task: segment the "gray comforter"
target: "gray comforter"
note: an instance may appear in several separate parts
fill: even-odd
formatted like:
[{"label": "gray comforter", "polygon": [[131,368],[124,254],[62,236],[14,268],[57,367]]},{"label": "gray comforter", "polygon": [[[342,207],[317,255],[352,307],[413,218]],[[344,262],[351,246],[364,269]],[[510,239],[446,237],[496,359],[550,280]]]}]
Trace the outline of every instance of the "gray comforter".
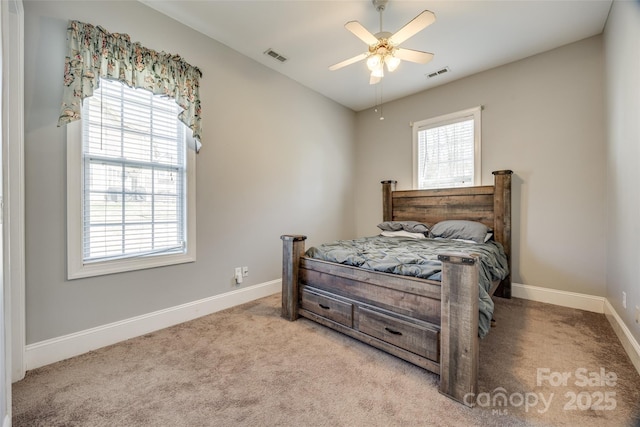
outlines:
[{"label": "gray comforter", "polygon": [[482,244],[476,244],[444,239],[415,239],[407,237],[394,237],[375,236],[349,240],[343,240],[325,244],[308,249],[306,253],[307,257],[354,266],[370,270],[441,281],[441,262],[437,260],[437,255],[446,252],[455,252],[474,253],[480,255],[479,306],[479,336],[484,337],[489,331],[494,305],[488,293],[491,287],[491,282],[505,278],[508,273],[508,263],[502,247],[499,243],[492,241]]}]

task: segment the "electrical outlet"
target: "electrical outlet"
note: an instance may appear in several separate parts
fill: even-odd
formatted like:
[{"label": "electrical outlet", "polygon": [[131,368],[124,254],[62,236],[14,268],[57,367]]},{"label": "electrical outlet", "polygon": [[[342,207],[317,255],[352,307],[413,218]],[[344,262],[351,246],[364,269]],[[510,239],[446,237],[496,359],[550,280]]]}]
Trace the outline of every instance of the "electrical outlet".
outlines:
[{"label": "electrical outlet", "polygon": [[235,274],[234,275],[235,284],[238,285],[242,284],[243,282],[242,267],[236,267],[234,270]]},{"label": "electrical outlet", "polygon": [[248,266],[244,266],[243,268],[242,266],[242,275],[243,277],[247,277],[249,273],[249,269]]},{"label": "electrical outlet", "polygon": [[622,302],[623,308],[627,309],[627,305],[626,292],[623,291],[622,294]]}]

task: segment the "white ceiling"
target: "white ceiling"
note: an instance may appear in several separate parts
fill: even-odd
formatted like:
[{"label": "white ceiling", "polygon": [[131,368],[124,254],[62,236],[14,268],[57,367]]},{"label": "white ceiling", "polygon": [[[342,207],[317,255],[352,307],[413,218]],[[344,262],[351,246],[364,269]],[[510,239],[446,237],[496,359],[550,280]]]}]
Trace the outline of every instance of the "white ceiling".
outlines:
[{"label": "white ceiling", "polygon": [[[459,0],[432,1],[390,0],[383,14],[383,31],[395,32],[423,10],[429,9],[436,14],[436,22],[403,43],[402,47],[435,53],[434,60],[423,65],[403,61],[394,73],[386,73],[381,84],[369,85],[369,74],[364,60],[337,71],[329,71],[328,66],[367,51],[367,45],[343,27],[346,22],[356,19],[372,33],[379,32],[379,15],[370,0],[289,0],[285,1],[265,0],[206,1],[174,0],[140,0],[145,4],[320,93],[357,112],[375,105],[381,100],[386,102],[595,35],[603,31],[612,0],[463,1]],[[263,53],[270,48],[289,59],[282,63]],[[449,66],[450,71],[430,80],[425,75]]]}]

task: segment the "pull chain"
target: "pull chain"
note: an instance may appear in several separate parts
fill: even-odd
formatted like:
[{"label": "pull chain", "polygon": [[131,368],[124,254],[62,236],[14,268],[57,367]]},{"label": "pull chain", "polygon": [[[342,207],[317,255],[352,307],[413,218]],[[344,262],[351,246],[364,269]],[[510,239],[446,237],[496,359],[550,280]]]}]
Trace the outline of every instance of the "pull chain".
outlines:
[{"label": "pull chain", "polygon": [[[380,121],[384,120],[382,103],[383,101],[383,85],[381,81],[377,86],[378,88],[379,86],[379,99],[377,96],[376,101],[376,107],[374,111],[378,113],[379,113],[379,119]],[[376,91],[377,93],[377,89],[376,87]]]}]

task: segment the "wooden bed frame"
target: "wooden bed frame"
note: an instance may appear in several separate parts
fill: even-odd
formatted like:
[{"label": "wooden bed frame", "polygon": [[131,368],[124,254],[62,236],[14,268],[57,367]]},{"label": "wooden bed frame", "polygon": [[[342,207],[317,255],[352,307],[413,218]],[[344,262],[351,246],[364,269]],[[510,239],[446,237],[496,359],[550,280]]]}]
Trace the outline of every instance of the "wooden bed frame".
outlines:
[{"label": "wooden bed frame", "polygon": [[[440,375],[439,392],[468,406],[473,406],[473,402],[465,398],[469,393],[477,394],[478,361],[479,347],[478,328],[479,270],[477,256],[449,253],[438,255],[443,264],[441,282],[373,271],[304,257],[306,235],[283,235],[282,317],[291,321],[301,316],[322,324]],[[396,181],[383,181],[383,221],[414,220],[432,225],[444,219],[464,219],[482,222],[494,230],[494,239],[503,245],[511,268],[511,170],[493,171],[495,185],[448,189],[395,191]],[[511,298],[511,282],[509,276],[501,282],[493,285],[492,295]]]}]

